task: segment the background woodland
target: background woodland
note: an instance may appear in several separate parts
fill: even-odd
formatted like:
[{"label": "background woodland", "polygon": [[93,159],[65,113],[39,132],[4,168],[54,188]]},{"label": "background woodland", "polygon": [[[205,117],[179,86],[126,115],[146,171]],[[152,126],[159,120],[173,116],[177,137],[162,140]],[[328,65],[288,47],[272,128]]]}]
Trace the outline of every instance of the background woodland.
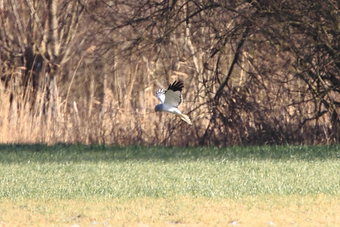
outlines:
[{"label": "background woodland", "polygon": [[[270,1],[262,0],[172,0],[135,0],[129,1],[109,0],[0,0],[0,143],[87,143],[193,146],[202,145],[214,145],[218,146],[268,144],[331,144],[340,142],[339,120],[340,108],[340,2],[333,0]],[[184,82],[182,111],[190,116],[193,122],[191,126],[172,115],[154,112],[154,107],[158,102],[154,92],[160,87],[167,88],[168,84],[178,79]]]}]

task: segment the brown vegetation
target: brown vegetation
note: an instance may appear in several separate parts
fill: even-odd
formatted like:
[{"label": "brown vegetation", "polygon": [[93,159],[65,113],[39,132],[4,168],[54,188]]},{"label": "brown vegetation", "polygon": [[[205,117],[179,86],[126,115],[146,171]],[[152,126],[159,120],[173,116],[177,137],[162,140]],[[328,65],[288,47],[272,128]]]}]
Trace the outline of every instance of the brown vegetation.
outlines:
[{"label": "brown vegetation", "polygon": [[[210,1],[206,0],[170,1],[137,1],[79,0],[75,1],[53,0],[48,1],[28,0],[1,0],[0,5],[0,66],[1,70],[0,99],[0,143],[87,143],[165,145],[214,145],[299,143],[310,144],[339,143],[340,67],[340,19],[339,2],[334,0],[272,1]],[[183,111],[189,115],[194,124],[190,126],[171,115],[154,113],[154,107],[157,103],[154,93],[157,88],[164,87],[176,79],[182,79],[185,85]]]},{"label": "brown vegetation", "polygon": [[93,200],[89,199],[83,200],[69,200],[35,201],[24,199],[14,201],[8,200],[1,200],[1,226],[87,226],[91,225],[118,226],[191,226],[197,227],[204,226],[325,226],[339,226],[340,222],[338,214],[339,206],[339,197],[320,194],[321,195],[295,196],[267,196],[249,197],[237,199],[223,198],[218,199],[197,197],[193,198],[181,196],[173,198],[145,198],[123,199]]}]

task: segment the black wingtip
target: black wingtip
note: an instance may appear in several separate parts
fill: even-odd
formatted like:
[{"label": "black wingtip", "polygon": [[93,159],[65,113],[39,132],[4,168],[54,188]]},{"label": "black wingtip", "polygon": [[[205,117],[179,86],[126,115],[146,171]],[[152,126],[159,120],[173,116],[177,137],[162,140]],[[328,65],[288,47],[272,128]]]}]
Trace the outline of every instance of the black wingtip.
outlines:
[{"label": "black wingtip", "polygon": [[174,81],[172,85],[171,83],[168,88],[168,90],[178,91],[182,91],[182,90],[184,86],[182,81]]}]

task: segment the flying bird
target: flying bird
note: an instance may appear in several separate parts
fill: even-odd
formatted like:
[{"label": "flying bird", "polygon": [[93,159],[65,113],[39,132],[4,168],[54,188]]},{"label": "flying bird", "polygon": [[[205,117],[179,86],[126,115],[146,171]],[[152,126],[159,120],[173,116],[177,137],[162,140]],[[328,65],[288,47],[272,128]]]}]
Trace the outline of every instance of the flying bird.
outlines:
[{"label": "flying bird", "polygon": [[182,97],[181,93],[184,86],[182,82],[180,81],[174,81],[172,85],[171,83],[166,91],[165,91],[161,88],[156,91],[156,96],[161,102],[162,103],[155,106],[155,111],[162,111],[172,113],[176,115],[189,124],[192,125],[192,123],[190,119],[187,115],[181,113],[178,107],[181,103],[182,101]]}]

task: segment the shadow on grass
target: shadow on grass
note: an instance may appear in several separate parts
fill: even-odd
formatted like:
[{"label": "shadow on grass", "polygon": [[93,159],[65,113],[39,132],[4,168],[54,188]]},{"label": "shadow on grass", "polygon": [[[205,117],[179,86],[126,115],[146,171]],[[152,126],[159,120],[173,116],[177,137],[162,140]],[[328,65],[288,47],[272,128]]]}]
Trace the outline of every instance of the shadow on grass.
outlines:
[{"label": "shadow on grass", "polygon": [[106,162],[129,161],[164,161],[168,162],[189,161],[220,161],[229,160],[229,161],[246,159],[251,160],[279,160],[284,161],[303,160],[308,161],[332,159],[340,159],[340,145],[318,146],[293,146],[289,145],[283,146],[255,146],[243,147],[239,146],[223,148],[205,147],[186,147],[182,148],[174,147],[158,147],[128,146],[122,147],[116,146],[71,144],[73,145],[61,144],[57,144],[53,146],[49,146],[41,144],[32,144],[28,145],[18,144],[2,144],[0,147],[0,164],[13,163],[38,162],[40,163],[55,162],[59,163],[78,162]]}]

